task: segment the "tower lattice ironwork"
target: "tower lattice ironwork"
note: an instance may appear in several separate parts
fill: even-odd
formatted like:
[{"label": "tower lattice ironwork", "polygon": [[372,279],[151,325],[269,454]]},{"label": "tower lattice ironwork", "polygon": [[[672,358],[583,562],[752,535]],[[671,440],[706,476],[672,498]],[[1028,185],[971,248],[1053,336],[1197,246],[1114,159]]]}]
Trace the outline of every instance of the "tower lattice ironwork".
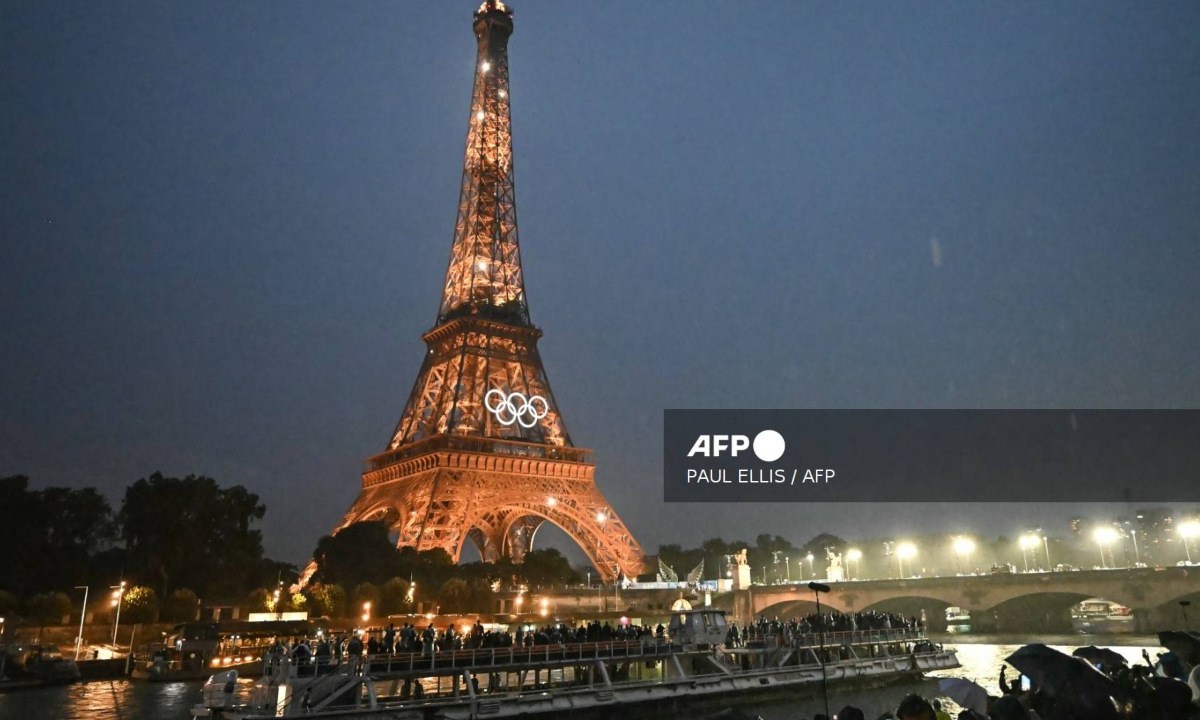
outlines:
[{"label": "tower lattice ironwork", "polygon": [[579,544],[606,580],[642,571],[643,551],[596,486],[591,451],[573,446],[550,388],[536,345],[541,333],[530,321],[521,265],[515,205],[507,43],[513,29],[512,10],[499,0],[486,0],[473,15],[478,48],[459,204],[450,259],[435,327],[423,336],[429,350],[386,451],[368,459],[360,493],[338,529],[362,520],[383,520],[398,537],[398,545],[424,549],[443,548],[457,561],[467,540],[473,541],[487,562],[507,555],[518,562],[531,547],[537,529],[546,521],[558,526]]}]

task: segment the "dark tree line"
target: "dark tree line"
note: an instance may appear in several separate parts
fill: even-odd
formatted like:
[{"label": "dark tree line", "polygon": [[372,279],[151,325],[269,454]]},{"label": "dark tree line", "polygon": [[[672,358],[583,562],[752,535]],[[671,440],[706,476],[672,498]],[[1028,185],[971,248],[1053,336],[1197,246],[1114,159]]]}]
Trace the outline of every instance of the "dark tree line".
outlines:
[{"label": "dark tree line", "polygon": [[[45,616],[53,616],[62,600],[52,594],[88,584],[95,592],[124,580],[130,588],[141,585],[155,592],[144,601],[157,612],[160,599],[167,608],[203,599],[211,604],[243,597],[249,589],[263,585],[268,577],[273,583],[281,564],[264,559],[261,532],[254,527],[266,511],[256,495],[240,485],[224,488],[208,477],[191,475],[179,479],[156,473],[129,485],[117,510],[94,488],[73,489],[57,487],[31,490],[27,476],[0,477],[0,539],[7,561],[0,564],[0,591],[27,600],[40,596],[37,605]],[[137,596],[129,600],[137,610]]]},{"label": "dark tree line", "polygon": [[381,522],[361,522],[348,526],[336,534],[320,538],[313,558],[317,566],[313,581],[327,584],[334,583],[351,588],[363,583],[382,583],[393,577],[410,578],[424,586],[437,586],[451,579],[458,579],[468,583],[479,580],[506,585],[524,585],[532,587],[544,587],[580,583],[580,576],[563,555],[553,548],[533,550],[527,553],[520,564],[506,557],[491,563],[480,562],[457,565],[444,550],[418,551],[410,547],[397,548],[389,538],[386,525]]}]

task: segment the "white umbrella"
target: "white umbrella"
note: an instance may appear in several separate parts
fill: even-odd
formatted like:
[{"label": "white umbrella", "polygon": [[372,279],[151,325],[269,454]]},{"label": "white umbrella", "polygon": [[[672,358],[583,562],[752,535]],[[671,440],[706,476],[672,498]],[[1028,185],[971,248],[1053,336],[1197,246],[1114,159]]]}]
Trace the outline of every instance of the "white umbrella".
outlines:
[{"label": "white umbrella", "polygon": [[969,680],[961,678],[947,678],[938,680],[939,692],[948,697],[960,706],[986,716],[987,710],[988,693],[983,687]]}]

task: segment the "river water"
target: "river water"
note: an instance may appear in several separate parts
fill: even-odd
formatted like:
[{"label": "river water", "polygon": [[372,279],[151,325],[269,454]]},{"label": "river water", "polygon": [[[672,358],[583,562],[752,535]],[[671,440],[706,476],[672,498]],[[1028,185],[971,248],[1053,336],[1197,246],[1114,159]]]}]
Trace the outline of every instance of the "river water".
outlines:
[{"label": "river water", "polygon": [[[159,684],[142,682],[113,681],[44,688],[0,694],[0,720],[187,720],[190,708],[199,700],[201,682]],[[970,644],[959,641],[954,644],[962,668],[935,674],[947,677],[965,677],[982,685],[994,694],[998,693],[998,674],[1006,656],[1019,648],[1022,644]],[[931,697],[937,696],[936,680],[931,680],[917,685],[888,687],[846,696],[831,687],[829,709],[835,713],[845,704],[853,704],[864,710],[867,718],[876,718],[885,710],[894,710],[898,702],[906,693],[916,691]],[[740,706],[743,711],[760,715],[766,720],[799,720],[823,711],[824,703],[815,693],[807,697],[799,697],[789,702],[761,705],[750,703]],[[1127,657],[1131,663],[1141,662],[1142,648],[1149,650],[1151,657],[1162,650],[1153,638],[1121,638],[1122,643],[1139,642],[1131,645],[1105,645],[1105,638],[1089,638],[1082,643],[1107,646]],[[1068,653],[1078,645],[1051,645]],[[241,680],[247,690],[251,680]],[[951,702],[948,707],[957,709]]]}]

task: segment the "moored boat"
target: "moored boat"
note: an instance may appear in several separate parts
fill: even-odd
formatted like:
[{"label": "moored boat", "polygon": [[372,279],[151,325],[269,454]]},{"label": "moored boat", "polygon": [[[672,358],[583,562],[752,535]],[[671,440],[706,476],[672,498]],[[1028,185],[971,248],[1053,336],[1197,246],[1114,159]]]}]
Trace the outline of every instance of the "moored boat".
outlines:
[{"label": "moored boat", "polygon": [[215,672],[233,670],[243,673],[256,674],[262,670],[265,655],[278,643],[286,643],[294,637],[306,637],[316,630],[308,621],[269,621],[262,622],[186,623],[176,626],[163,644],[138,657],[132,671],[132,678],[157,682],[168,682],[205,679]]}]

